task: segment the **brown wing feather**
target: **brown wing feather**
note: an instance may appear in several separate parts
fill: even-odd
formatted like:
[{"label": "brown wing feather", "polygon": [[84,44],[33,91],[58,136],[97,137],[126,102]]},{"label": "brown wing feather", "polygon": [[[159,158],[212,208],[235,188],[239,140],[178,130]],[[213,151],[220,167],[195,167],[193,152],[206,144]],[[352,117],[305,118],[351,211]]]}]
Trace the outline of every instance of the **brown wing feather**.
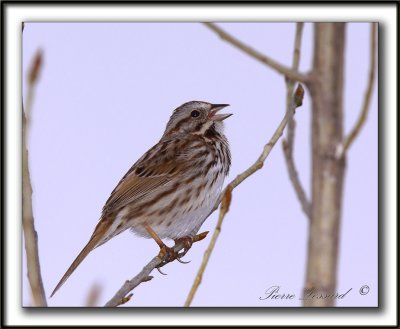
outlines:
[{"label": "brown wing feather", "polygon": [[130,203],[137,201],[160,187],[169,183],[174,176],[169,172],[177,165],[168,164],[162,164],[154,166],[148,166],[146,170],[150,174],[142,176],[138,175],[133,171],[123,179],[120,182],[111,194],[103,209],[103,214],[115,212]]},{"label": "brown wing feather", "polygon": [[147,195],[168,183],[179,173],[181,174],[185,171],[185,167],[187,155],[187,148],[183,148],[184,144],[187,139],[176,139],[173,141],[164,140],[166,141],[157,144],[139,159],[130,169],[112,192],[103,209],[103,215],[112,213],[117,211],[128,204],[137,201]]}]

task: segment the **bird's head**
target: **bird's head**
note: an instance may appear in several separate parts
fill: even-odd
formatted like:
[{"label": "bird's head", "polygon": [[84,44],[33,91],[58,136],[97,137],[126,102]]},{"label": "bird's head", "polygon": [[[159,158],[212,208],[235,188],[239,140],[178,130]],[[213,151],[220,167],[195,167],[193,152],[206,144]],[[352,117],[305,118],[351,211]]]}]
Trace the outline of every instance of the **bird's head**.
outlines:
[{"label": "bird's head", "polygon": [[227,104],[211,104],[206,102],[196,101],[192,101],[184,104],[175,109],[168,122],[164,136],[182,133],[188,133],[198,135],[206,135],[211,130],[219,133],[223,133],[223,120],[231,116],[233,114],[224,114],[218,113],[220,110],[230,105]]}]

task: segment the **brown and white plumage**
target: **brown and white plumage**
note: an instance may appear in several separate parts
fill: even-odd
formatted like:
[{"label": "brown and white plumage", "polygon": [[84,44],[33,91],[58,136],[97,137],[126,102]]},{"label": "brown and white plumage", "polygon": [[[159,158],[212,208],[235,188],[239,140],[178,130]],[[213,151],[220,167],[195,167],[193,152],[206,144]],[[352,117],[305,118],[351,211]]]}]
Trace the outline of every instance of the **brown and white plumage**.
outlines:
[{"label": "brown and white plumage", "polygon": [[131,167],[112,192],[103,209],[101,218],[88,243],[71,265],[54,290],[51,296],[60,288],[76,268],[91,251],[127,229],[131,229],[135,233],[146,238],[150,236],[144,225],[149,225],[160,238],[178,239],[185,237],[193,237],[209,214],[221,190],[224,179],[229,171],[231,157],[227,140],[223,133],[223,120],[232,114],[217,114],[226,104],[213,104],[195,101],[183,104],[174,111],[159,142],[148,151]]}]

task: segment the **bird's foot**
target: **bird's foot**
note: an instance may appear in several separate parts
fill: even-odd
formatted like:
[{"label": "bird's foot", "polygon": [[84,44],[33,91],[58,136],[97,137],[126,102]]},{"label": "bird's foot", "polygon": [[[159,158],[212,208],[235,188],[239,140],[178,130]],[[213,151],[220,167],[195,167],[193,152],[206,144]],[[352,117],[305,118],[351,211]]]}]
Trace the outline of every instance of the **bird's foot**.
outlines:
[{"label": "bird's foot", "polygon": [[189,251],[193,244],[194,238],[191,236],[186,236],[173,240],[175,241],[175,245],[182,243],[184,247],[183,251],[178,254],[179,258],[181,258],[186,255],[187,252]]},{"label": "bird's foot", "polygon": [[160,270],[160,268],[168,263],[173,261],[173,260],[177,259],[177,254],[174,249],[169,247],[164,244],[161,247],[160,245],[160,250],[158,256],[157,256],[161,261],[161,262],[156,268],[161,274],[166,275],[165,273]]},{"label": "bird's foot", "polygon": [[149,225],[145,224],[144,226],[147,231],[152,238],[153,238],[160,248],[160,251],[157,257],[161,260],[161,261],[160,265],[156,267],[159,272],[164,275],[167,275],[161,271],[160,268],[161,267],[175,260],[175,259],[181,263],[186,264],[189,262],[185,262],[180,259],[182,256],[175,251],[173,247],[171,248],[165,245],[163,241],[161,239],[157,234]]},{"label": "bird's foot", "polygon": [[[174,240],[176,244],[172,248],[165,245],[161,238],[157,234],[149,225],[145,224],[144,226],[148,233],[153,238],[160,248],[160,251],[157,257],[161,260],[161,264],[156,267],[160,274],[167,275],[161,271],[160,268],[169,263],[175,260],[179,261],[181,263],[186,264],[190,262],[190,261],[185,262],[180,259],[185,255],[190,249],[194,242],[201,241],[206,237],[209,232],[207,231],[199,234],[193,237],[191,236],[185,236]],[[176,252],[174,247],[182,243],[184,247],[182,252]]]},{"label": "bird's foot", "polygon": [[[192,246],[194,242],[197,242],[202,240],[206,237],[209,232],[205,231],[193,237],[191,236],[185,236],[174,240],[175,244],[172,248],[168,247],[164,244],[160,246],[160,250],[159,257],[164,260],[159,267],[161,267],[172,261],[176,259],[178,261],[183,264],[189,263],[191,261],[182,261],[181,258],[185,256]],[[176,252],[174,248],[179,244],[183,244],[184,247],[182,252]],[[165,274],[158,268],[157,268],[160,273]]]},{"label": "bird's foot", "polygon": [[183,251],[178,254],[178,257],[181,258],[186,255],[186,254],[190,249],[192,247],[193,243],[204,239],[207,235],[209,232],[207,231],[202,233],[201,233],[193,237],[191,236],[185,236],[181,238],[175,239],[175,245],[182,243],[184,247]]}]

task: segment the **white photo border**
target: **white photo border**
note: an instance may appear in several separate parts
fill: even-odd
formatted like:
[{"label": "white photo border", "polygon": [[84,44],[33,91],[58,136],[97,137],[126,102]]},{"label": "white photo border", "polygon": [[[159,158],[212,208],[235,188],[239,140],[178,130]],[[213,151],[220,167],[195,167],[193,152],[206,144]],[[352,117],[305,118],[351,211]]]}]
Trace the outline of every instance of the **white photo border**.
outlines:
[{"label": "white photo border", "polygon": [[[397,116],[397,51],[398,47],[397,24],[398,3],[394,2],[382,3],[346,3],[304,4],[298,3],[204,4],[149,4],[121,3],[115,4],[39,3],[2,3],[3,47],[3,70],[5,77],[2,84],[5,92],[3,96],[5,156],[5,191],[5,215],[3,221],[3,269],[4,273],[2,325],[9,326],[21,325],[25,326],[88,325],[92,326],[147,325],[275,325],[307,326],[340,325],[385,326],[398,324],[397,307],[397,216],[396,186],[397,178],[396,166],[397,150],[396,128]],[[379,22],[379,62],[384,64],[379,66],[380,142],[380,197],[379,214],[380,276],[379,309],[368,308],[336,309],[325,310],[321,309],[236,309],[131,309],[23,309],[21,298],[21,257],[23,253],[21,241],[21,139],[21,44],[21,23],[25,21],[203,21],[372,21]]]}]

